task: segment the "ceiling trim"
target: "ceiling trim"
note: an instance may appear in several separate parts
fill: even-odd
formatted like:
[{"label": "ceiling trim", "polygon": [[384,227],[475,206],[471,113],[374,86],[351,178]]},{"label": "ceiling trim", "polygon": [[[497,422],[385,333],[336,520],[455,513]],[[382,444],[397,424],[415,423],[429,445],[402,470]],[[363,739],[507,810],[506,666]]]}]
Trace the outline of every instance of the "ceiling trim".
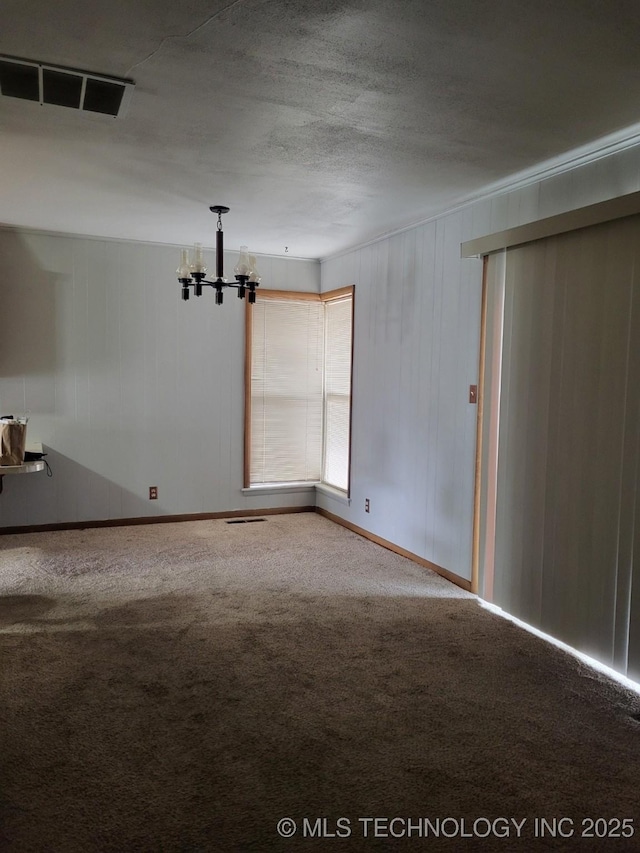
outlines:
[{"label": "ceiling trim", "polygon": [[640,145],[640,122],[624,129],[600,138],[587,145],[579,147],[557,157],[543,161],[528,169],[515,173],[502,180],[486,185],[477,192],[461,198],[450,205],[442,208],[429,216],[406,225],[339,252],[320,258],[320,263],[344,256],[352,252],[377,243],[394,236],[417,228],[449,215],[462,211],[479,202],[490,200],[544,181],[622,152]]},{"label": "ceiling trim", "polygon": [[[48,229],[41,229],[24,226],[0,223],[0,232],[12,232],[18,234],[47,236],[61,238],[82,239],[103,242],[110,242],[167,248],[179,250],[185,247],[183,243],[174,243],[126,238],[95,235],[72,232],[65,232]],[[320,263],[319,259],[310,257],[297,256],[288,254],[278,254],[254,252],[256,258],[270,258],[282,260],[302,261],[312,263]],[[225,254],[238,254],[239,248],[225,247]],[[203,244],[203,250],[215,252],[215,244]]]}]

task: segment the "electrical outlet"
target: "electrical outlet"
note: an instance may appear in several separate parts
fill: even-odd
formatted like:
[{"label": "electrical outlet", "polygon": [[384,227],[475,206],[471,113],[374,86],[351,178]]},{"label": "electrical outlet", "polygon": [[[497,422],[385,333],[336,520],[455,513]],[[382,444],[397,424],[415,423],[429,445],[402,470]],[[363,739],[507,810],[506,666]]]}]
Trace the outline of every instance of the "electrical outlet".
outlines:
[{"label": "electrical outlet", "polygon": [[365,512],[368,513],[370,512],[370,500],[371,499],[367,498],[365,500]]},{"label": "electrical outlet", "polygon": [[149,499],[152,500],[157,500],[158,498],[158,487],[156,486],[150,486],[149,489]]}]

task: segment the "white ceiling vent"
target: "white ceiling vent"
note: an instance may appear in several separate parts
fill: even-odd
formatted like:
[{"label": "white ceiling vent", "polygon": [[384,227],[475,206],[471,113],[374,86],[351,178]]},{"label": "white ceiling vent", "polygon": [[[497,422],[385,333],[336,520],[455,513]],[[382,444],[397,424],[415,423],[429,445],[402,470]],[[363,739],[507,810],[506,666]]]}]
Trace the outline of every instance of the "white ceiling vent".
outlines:
[{"label": "white ceiling vent", "polygon": [[135,84],[129,80],[107,77],[76,70],[8,57],[0,56],[0,95],[54,105],[116,117],[122,117],[129,103]]}]

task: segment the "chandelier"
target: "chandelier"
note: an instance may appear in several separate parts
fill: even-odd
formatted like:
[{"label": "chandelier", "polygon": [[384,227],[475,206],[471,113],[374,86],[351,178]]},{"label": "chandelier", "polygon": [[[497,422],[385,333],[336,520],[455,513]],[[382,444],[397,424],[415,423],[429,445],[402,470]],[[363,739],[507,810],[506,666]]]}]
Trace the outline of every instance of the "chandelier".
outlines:
[{"label": "chandelier", "polygon": [[206,280],[207,268],[204,262],[202,245],[198,242],[194,246],[194,257],[191,261],[188,249],[181,249],[180,265],[177,270],[178,280],[182,287],[182,300],[189,300],[191,286],[196,297],[201,296],[203,287],[208,286],[215,288],[215,299],[217,306],[223,303],[223,288],[232,287],[237,289],[239,299],[248,295],[248,302],[253,304],[256,300],[256,290],[261,280],[256,268],[256,260],[254,256],[248,255],[248,246],[241,246],[238,261],[234,268],[235,282],[225,280],[223,270],[223,236],[221,216],[229,212],[229,207],[216,205],[209,208],[218,215],[216,237],[216,280]]}]

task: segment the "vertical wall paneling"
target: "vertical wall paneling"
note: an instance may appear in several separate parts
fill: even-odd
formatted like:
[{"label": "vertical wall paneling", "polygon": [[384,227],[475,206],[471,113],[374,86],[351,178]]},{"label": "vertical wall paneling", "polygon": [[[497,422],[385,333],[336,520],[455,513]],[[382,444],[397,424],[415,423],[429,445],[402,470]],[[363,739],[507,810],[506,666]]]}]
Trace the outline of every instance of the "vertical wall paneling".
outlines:
[{"label": "vertical wall paneling", "polygon": [[178,285],[163,286],[167,268],[176,256],[175,250],[164,249],[160,252],[152,250],[147,252],[149,269],[145,282],[146,294],[145,299],[150,311],[147,322],[152,325],[148,334],[155,339],[155,352],[149,351],[149,371],[156,390],[148,396],[149,404],[148,415],[149,429],[153,439],[148,453],[154,455],[145,462],[149,485],[158,485],[159,510],[165,512],[179,512],[178,507],[182,506],[178,498],[175,472],[182,444],[176,437],[176,425],[182,421],[179,405],[183,405],[183,400],[179,400],[180,377],[183,362],[179,356],[181,341],[179,330],[181,322],[185,320],[183,308],[187,308],[178,297]]},{"label": "vertical wall paneling", "polygon": [[[0,229],[0,285],[4,295],[16,290],[15,307],[0,316],[0,407],[2,414],[30,411],[28,438],[44,443],[54,475],[50,480],[43,474],[6,478],[0,505],[0,527],[296,505],[311,504],[313,494],[243,496],[243,414],[244,306],[232,291],[221,308],[215,306],[211,292],[183,304],[175,277],[177,250],[171,247]],[[296,259],[262,258],[263,278],[276,286],[319,291],[320,264]],[[148,487],[158,486],[159,500],[148,500]]]},{"label": "vertical wall paneling", "polygon": [[[430,290],[425,284],[428,279],[429,249],[429,226],[424,225],[416,231],[415,261],[416,299],[414,310],[414,333],[417,337],[417,347],[414,354],[415,366],[415,385],[413,391],[413,398],[415,405],[415,414],[414,423],[419,425],[418,443],[422,450],[421,457],[425,455],[428,446],[427,437],[427,414],[429,407],[428,396],[426,392],[430,361],[430,345],[431,337],[428,333],[426,306]],[[427,487],[427,479],[424,466],[413,464],[414,493],[412,513],[416,514],[417,518],[427,519],[426,501]],[[426,524],[414,524],[415,553],[426,553]]]},{"label": "vertical wall paneling", "polygon": [[[397,392],[395,407],[397,420],[396,431],[399,443],[409,447],[413,439],[411,433],[417,421],[418,413],[417,402],[418,398],[419,366],[418,358],[419,340],[418,314],[417,310],[418,290],[416,255],[416,230],[411,230],[400,235],[399,248],[401,255],[401,263],[398,271],[401,284],[401,292],[397,294],[398,305],[400,313],[399,324],[399,350],[397,358],[395,383]],[[394,527],[411,517],[417,498],[417,488],[416,467],[408,454],[402,456],[395,474],[398,482]],[[407,530],[407,548],[414,553],[423,547],[423,528],[414,526]],[[404,341],[413,341],[411,346],[404,345]]]},{"label": "vertical wall paneling", "polygon": [[[322,290],[355,282],[354,415],[352,429],[352,503],[348,507],[325,495],[317,495],[318,505],[469,580],[471,563],[475,437],[475,407],[468,404],[468,385],[477,382],[481,277],[474,274],[483,267],[480,261],[459,261],[459,246],[469,218],[457,213],[322,263]],[[364,513],[364,497],[371,500],[371,513]]]},{"label": "vertical wall paneling", "polygon": [[431,294],[431,312],[427,322],[425,332],[429,335],[431,348],[430,371],[427,388],[429,399],[428,431],[429,453],[429,473],[427,489],[427,497],[428,513],[424,519],[427,541],[427,552],[433,556],[429,558],[436,562],[435,555],[441,551],[442,536],[440,525],[442,520],[441,515],[440,486],[442,475],[440,455],[441,429],[445,421],[446,414],[441,410],[438,395],[442,364],[447,344],[441,340],[439,332],[442,328],[443,305],[445,284],[444,275],[444,242],[445,220],[436,220],[435,227],[433,253],[433,272],[429,282]]},{"label": "vertical wall paneling", "polygon": [[[477,362],[479,329],[472,339],[467,341],[464,348],[460,347],[462,316],[459,311],[461,279],[461,266],[455,255],[455,249],[461,242],[460,216],[447,218],[442,229],[442,277],[440,326],[438,330],[439,346],[439,371],[435,381],[438,418],[436,501],[437,514],[434,519],[434,532],[437,536],[434,546],[435,561],[439,566],[460,565],[460,540],[465,538],[465,562],[467,561],[471,543],[469,526],[463,533],[458,526],[458,520],[461,516],[461,484],[473,471],[473,458],[468,457],[459,440],[465,433],[464,424],[468,413],[468,370],[460,370],[464,358],[470,358],[471,353],[466,352],[467,347],[474,346],[473,363],[477,371]],[[456,430],[448,426],[457,422]],[[481,281],[475,286],[481,288]]]},{"label": "vertical wall paneling", "polygon": [[491,215],[490,228],[491,232],[496,232],[506,229],[509,218],[509,202],[507,194],[501,194],[491,199]]},{"label": "vertical wall paneling", "polygon": [[[119,257],[108,257],[105,244],[97,241],[86,245],[89,250],[83,258],[82,276],[86,284],[86,305],[81,306],[86,318],[86,420],[81,424],[82,442],[86,441],[83,477],[85,478],[82,503],[82,515],[87,519],[109,517],[109,481],[107,472],[106,443],[103,439],[104,433],[108,429],[111,405],[111,377],[107,359],[107,278],[119,275],[121,266]],[[109,269],[112,262],[116,269]]]},{"label": "vertical wall paneling", "polygon": [[[388,259],[398,251],[400,234],[322,262],[322,290],[353,283],[357,286],[355,327],[352,503],[348,508],[321,494],[318,505],[404,547],[464,577],[471,578],[475,434],[474,410],[467,403],[468,385],[477,378],[482,263],[478,260],[460,260],[457,240],[463,241],[640,189],[640,148],[635,147],[474,203],[413,229],[402,249],[414,255],[416,290],[412,293],[406,276]],[[536,339],[540,334],[556,341],[562,322],[566,289],[560,284],[548,314],[537,318],[529,334],[529,360],[536,355]],[[552,595],[553,582],[544,572],[533,587],[521,578],[508,581],[534,596],[524,611],[540,617],[551,607],[546,598]],[[548,518],[548,495],[542,495],[540,481],[529,462],[517,460],[534,489],[526,498],[546,524],[554,523]],[[398,306],[407,297],[414,299],[415,318],[404,324],[401,344],[390,336]],[[563,352],[551,350],[544,367],[554,366],[547,381],[551,398],[565,390],[563,374],[553,373]],[[399,356],[404,377],[400,394],[385,365]],[[527,425],[527,434],[534,443],[543,441],[534,425],[543,423],[543,414],[534,412],[534,422]],[[557,259],[552,252],[545,260],[546,275],[552,275]],[[362,506],[365,495],[371,499],[371,514],[365,514]],[[548,613],[546,619],[554,624],[564,617]],[[393,471],[403,472],[404,483],[395,481]],[[413,372],[407,365],[414,360],[422,369]],[[535,562],[546,559],[546,552],[531,557]],[[595,320],[596,305],[586,311]],[[513,376],[526,365],[513,365]],[[402,269],[411,270],[406,257]]]}]

